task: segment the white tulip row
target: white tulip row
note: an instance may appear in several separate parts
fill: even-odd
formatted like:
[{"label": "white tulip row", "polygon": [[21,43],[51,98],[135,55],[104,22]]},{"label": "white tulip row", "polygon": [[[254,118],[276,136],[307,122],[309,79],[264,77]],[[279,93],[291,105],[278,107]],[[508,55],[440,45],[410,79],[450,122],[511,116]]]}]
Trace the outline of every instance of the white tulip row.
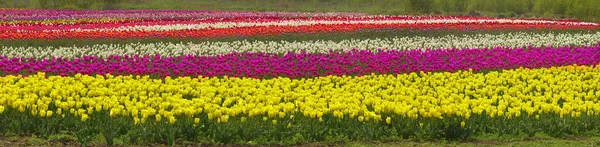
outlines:
[{"label": "white tulip row", "polygon": [[[188,24],[179,24],[157,25],[146,25],[126,26],[110,28],[79,29],[81,28],[70,29],[67,31],[75,31],[79,32],[92,31],[163,31],[186,30],[211,29],[212,28],[232,28],[239,27],[262,26],[304,26],[322,24],[326,25],[343,24],[432,24],[441,23],[445,24],[462,23],[516,23],[539,24],[555,24],[578,25],[599,25],[595,23],[581,22],[566,22],[542,20],[524,20],[502,19],[436,19],[414,20],[407,20],[338,20],[334,21],[328,20],[304,20],[300,21],[296,20],[287,21],[265,22],[232,22],[210,23]],[[61,29],[54,30],[43,30],[46,32],[51,32],[66,31]],[[19,32],[26,32],[29,30],[16,30]]]},{"label": "white tulip row", "polygon": [[535,46],[557,46],[580,45],[596,45],[600,40],[600,32],[580,33],[533,33],[517,32],[497,35],[484,34],[470,35],[451,35],[440,37],[403,37],[367,39],[351,39],[339,41],[324,40],[304,41],[251,41],[211,42],[189,43],[150,43],[146,44],[136,43],[122,45],[108,44],[100,44],[84,46],[62,47],[0,47],[0,56],[12,57],[43,58],[59,57],[68,58],[74,58],[84,56],[93,56],[106,57],[112,55],[154,55],[159,54],[163,56],[196,55],[217,55],[235,52],[297,53],[303,52],[312,52],[347,51],[353,49],[361,49],[374,50],[383,49],[406,50],[423,49],[427,48],[432,49],[459,48],[484,48],[500,46],[512,47]]}]

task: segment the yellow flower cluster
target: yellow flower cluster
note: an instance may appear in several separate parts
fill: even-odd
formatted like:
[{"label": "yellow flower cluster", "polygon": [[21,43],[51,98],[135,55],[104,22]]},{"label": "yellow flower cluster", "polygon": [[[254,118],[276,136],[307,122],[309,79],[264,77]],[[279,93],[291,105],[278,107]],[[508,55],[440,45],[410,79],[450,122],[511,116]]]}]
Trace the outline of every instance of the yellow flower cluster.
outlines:
[{"label": "yellow flower cluster", "polygon": [[[485,73],[474,73],[469,71],[433,73],[416,73],[393,75],[372,75],[356,77],[344,76],[332,76],[304,79],[277,78],[264,80],[248,78],[196,78],[184,77],[178,78],[152,79],[147,76],[97,76],[77,75],[73,77],[50,76],[46,78],[43,72],[26,77],[16,76],[0,77],[0,113],[6,108],[30,113],[35,116],[44,117],[63,114],[68,111],[85,121],[96,112],[107,111],[112,116],[122,116],[133,117],[136,124],[145,122],[149,118],[159,121],[166,120],[173,124],[176,120],[174,116],[186,116],[198,123],[200,114],[208,116],[210,120],[227,123],[230,118],[241,117],[243,122],[248,118],[276,119],[293,117],[296,113],[323,121],[323,115],[329,115],[338,118],[349,118],[361,121],[382,121],[391,124],[394,117],[415,118],[430,118],[461,117],[467,119],[474,114],[510,118],[526,115],[539,118],[539,114],[545,113],[563,116],[600,115],[600,91],[600,67],[578,65],[540,69],[519,69]],[[48,110],[51,105],[55,106],[57,110]]]}]

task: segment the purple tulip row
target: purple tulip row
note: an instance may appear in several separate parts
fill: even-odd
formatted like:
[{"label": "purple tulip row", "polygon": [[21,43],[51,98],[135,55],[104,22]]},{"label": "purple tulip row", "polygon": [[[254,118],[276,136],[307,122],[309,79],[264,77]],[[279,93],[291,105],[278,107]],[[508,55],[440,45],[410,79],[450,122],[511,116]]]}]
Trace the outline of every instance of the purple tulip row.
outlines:
[{"label": "purple tulip row", "polygon": [[487,49],[451,49],[429,50],[422,51],[418,50],[405,51],[389,50],[374,52],[366,50],[354,50],[343,53],[336,52],[324,53],[305,53],[281,55],[261,53],[234,53],[216,56],[197,56],[193,55],[173,57],[147,56],[111,56],[107,58],[101,58],[89,56],[70,60],[61,58],[43,59],[10,58],[0,57],[0,73],[7,74],[33,74],[39,72],[45,72],[50,75],[58,75],[67,76],[79,73],[84,74],[141,75],[149,75],[162,77],[171,76],[190,76],[195,77],[200,75],[205,77],[220,76],[262,78],[271,77],[283,77],[296,78],[335,75],[340,76],[345,75],[388,74],[406,73],[422,71],[426,72],[449,71],[449,72],[472,69],[473,71],[511,69],[520,67],[533,68],[560,66],[573,64],[584,65],[595,65],[600,63],[600,45],[596,46],[572,47],[516,48],[498,47]]}]

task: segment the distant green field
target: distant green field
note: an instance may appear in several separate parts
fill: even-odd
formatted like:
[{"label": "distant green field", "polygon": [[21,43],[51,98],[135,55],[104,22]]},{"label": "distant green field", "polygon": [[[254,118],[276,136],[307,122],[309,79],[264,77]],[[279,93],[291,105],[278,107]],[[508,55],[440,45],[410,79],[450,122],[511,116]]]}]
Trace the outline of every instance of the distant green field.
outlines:
[{"label": "distant green field", "polygon": [[359,12],[363,12],[373,14],[388,14],[447,15],[467,15],[497,17],[519,17],[568,18],[589,21],[600,21],[600,1],[596,0],[0,0],[0,7],[11,8],[33,8],[56,9],[195,9],[218,10],[237,10],[260,11],[301,11],[305,12],[322,11]]}]

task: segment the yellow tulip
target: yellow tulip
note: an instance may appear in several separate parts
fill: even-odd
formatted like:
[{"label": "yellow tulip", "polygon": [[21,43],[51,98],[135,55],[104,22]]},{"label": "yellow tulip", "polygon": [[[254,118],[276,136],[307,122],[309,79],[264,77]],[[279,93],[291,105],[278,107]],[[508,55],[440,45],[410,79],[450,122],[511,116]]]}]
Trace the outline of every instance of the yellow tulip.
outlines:
[{"label": "yellow tulip", "polygon": [[169,115],[168,120],[170,124],[174,124],[176,120],[174,116],[170,116]]},{"label": "yellow tulip", "polygon": [[200,118],[194,118],[194,122],[195,124],[199,124],[200,122]]},{"label": "yellow tulip", "polygon": [[18,111],[22,113],[25,112],[25,108],[23,106],[19,106],[18,109]]},{"label": "yellow tulip", "polygon": [[119,111],[115,109],[111,109],[109,113],[110,118],[111,117],[113,117],[117,116],[118,112]]},{"label": "yellow tulip", "polygon": [[285,117],[285,113],[283,112],[279,112],[279,118],[282,119]]},{"label": "yellow tulip", "polygon": [[223,123],[227,123],[229,119],[229,116],[228,115],[224,115],[220,117],[221,122]]},{"label": "yellow tulip", "polygon": [[161,120],[161,115],[160,114],[156,114],[155,117],[156,122],[160,122]]},{"label": "yellow tulip", "polygon": [[38,112],[37,109],[33,109],[31,112],[31,115],[36,116],[38,116]]},{"label": "yellow tulip", "polygon": [[100,112],[102,109],[102,105],[96,105],[95,108],[96,112]]},{"label": "yellow tulip", "polygon": [[43,118],[47,116],[45,115],[48,114],[44,111],[43,110],[39,111],[39,116]]},{"label": "yellow tulip", "polygon": [[86,122],[84,121],[88,121],[86,120],[90,117],[86,114],[82,114],[81,117],[81,121]]},{"label": "yellow tulip", "polygon": [[134,117],[134,125],[136,125],[140,124],[140,119],[138,117]]},{"label": "yellow tulip", "polygon": [[[599,100],[592,98],[600,94],[593,88],[599,85],[593,77],[600,77],[600,69],[589,66],[567,66],[560,67],[533,69],[521,68],[513,70],[502,70],[502,72],[476,73],[467,71],[432,73],[424,72],[390,75],[368,75],[356,77],[346,76],[329,76],[303,79],[275,78],[262,80],[258,79],[230,77],[226,78],[200,78],[183,77],[159,79],[151,79],[147,76],[91,76],[78,74],[74,77],[51,76],[42,78],[37,75],[27,77],[21,76],[4,76],[0,91],[6,91],[0,98],[0,114],[5,106],[40,117],[48,117],[48,105],[53,102],[57,109],[56,113],[62,116],[62,111],[69,111],[77,117],[91,116],[93,112],[109,111],[111,117],[122,116],[146,118],[154,114],[157,121],[162,117],[173,118],[178,115],[190,118],[203,113],[208,114],[208,119],[226,123],[229,118],[242,117],[242,123],[248,117],[258,117],[283,119],[289,114],[291,120],[296,112],[313,119],[323,120],[323,116],[330,115],[341,120],[347,115],[351,118],[357,117],[362,122],[371,120],[382,121],[382,115],[395,114],[384,120],[391,125],[391,117],[400,117],[414,119],[421,117],[429,118],[452,119],[462,118],[467,121],[474,114],[486,114],[490,116],[507,118],[520,117],[523,110],[528,116],[539,118],[539,114],[553,114],[562,116],[581,117],[580,115],[598,115],[600,111]],[[561,98],[566,100],[563,107],[557,104]],[[182,95],[192,95],[192,99],[184,99]],[[569,68],[577,69],[570,72]],[[44,83],[39,85],[31,83]]]}]

